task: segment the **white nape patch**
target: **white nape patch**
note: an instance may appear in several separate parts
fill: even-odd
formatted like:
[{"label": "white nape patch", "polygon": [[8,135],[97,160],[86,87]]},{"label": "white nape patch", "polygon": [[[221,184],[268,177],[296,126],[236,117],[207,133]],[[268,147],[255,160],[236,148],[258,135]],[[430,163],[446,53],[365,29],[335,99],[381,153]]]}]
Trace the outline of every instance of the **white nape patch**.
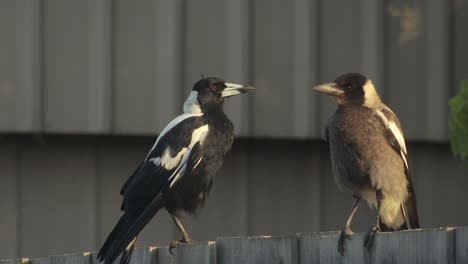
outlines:
[{"label": "white nape patch", "polygon": [[363,87],[364,93],[364,103],[363,105],[371,108],[375,108],[381,105],[381,101],[379,96],[371,80],[367,80]]},{"label": "white nape patch", "polygon": [[196,91],[192,91],[189,96],[184,103],[183,108],[183,112],[186,113],[198,114],[202,114],[202,113],[198,100],[198,92]]},{"label": "white nape patch", "polygon": [[394,121],[388,121],[388,120],[381,110],[376,110],[376,111],[378,115],[384,123],[387,129],[389,129],[397,140],[400,147],[401,152],[400,154],[404,161],[406,166],[407,169],[408,167],[409,169],[408,164],[406,157],[407,151],[405,141],[402,133]]}]

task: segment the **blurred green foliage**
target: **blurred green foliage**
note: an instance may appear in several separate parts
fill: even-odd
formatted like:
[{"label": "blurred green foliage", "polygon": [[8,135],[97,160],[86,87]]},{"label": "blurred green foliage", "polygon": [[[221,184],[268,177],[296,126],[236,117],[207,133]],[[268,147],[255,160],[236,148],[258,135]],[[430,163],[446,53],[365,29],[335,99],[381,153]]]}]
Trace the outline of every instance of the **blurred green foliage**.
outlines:
[{"label": "blurred green foliage", "polygon": [[464,161],[466,166],[468,166],[468,80],[464,80],[461,85],[460,93],[449,100],[450,113],[449,118],[450,139],[452,151],[454,155],[458,157]]}]

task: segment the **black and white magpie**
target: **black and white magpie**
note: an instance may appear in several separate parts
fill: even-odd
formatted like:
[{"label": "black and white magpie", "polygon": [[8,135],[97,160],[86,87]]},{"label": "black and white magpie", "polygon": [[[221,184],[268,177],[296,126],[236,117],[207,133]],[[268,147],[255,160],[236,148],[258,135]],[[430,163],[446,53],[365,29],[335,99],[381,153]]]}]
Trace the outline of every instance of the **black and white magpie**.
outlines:
[{"label": "black and white magpie", "polygon": [[163,208],[168,211],[181,234],[182,239],[171,243],[171,249],[181,243],[193,243],[179,219],[177,214],[182,211],[192,213],[203,204],[212,186],[213,178],[217,173],[221,166],[225,156],[230,149],[234,138],[234,130],[233,125],[223,111],[224,98],[256,90],[252,87],[229,83],[214,77],[202,79],[195,83],[191,93],[183,106],[183,113],[171,121],[162,131],[144,160],[126,182],[119,193],[123,196],[122,208],[123,214],[98,253],[98,259],[106,264],[111,264],[121,254],[120,264],[125,264],[129,262],[138,234],[158,211]]},{"label": "black and white magpie", "polygon": [[393,231],[420,227],[416,206],[416,198],[411,178],[407,157],[407,151],[400,123],[393,111],[381,101],[372,82],[360,73],[349,73],[339,77],[332,83],[322,84],[313,88],[315,91],[331,95],[338,104],[338,108],[330,118],[326,131],[326,136],[330,149],[332,168],[335,180],[340,188],[350,191],[355,199],[351,211],[345,224],[340,233],[338,244],[338,250],[343,256],[344,252],[344,238],[350,239],[351,232],[350,225],[361,199],[366,200],[370,207],[377,210],[376,221],[366,238],[364,246],[371,248],[375,234],[380,231]]}]

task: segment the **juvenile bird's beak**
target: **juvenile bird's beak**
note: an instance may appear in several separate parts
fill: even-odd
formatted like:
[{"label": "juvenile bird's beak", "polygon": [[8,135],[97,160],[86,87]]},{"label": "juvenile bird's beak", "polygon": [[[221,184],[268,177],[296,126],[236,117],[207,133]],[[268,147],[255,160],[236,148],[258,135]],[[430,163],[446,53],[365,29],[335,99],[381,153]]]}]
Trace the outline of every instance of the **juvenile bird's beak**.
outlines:
[{"label": "juvenile bird's beak", "polygon": [[249,92],[256,90],[256,88],[249,86],[238,84],[229,83],[225,83],[227,87],[221,92],[221,95],[223,98],[232,96],[244,93]]},{"label": "juvenile bird's beak", "polygon": [[343,94],[344,92],[344,91],[337,87],[336,83],[324,83],[326,84],[321,84],[316,86],[312,88],[313,90],[318,92],[323,93],[334,96],[338,96]]}]

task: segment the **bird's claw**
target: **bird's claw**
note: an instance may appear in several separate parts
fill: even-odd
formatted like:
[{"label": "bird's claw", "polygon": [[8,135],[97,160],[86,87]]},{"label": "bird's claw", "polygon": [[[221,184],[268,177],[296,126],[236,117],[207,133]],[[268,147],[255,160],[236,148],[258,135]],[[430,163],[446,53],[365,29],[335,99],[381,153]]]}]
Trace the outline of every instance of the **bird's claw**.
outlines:
[{"label": "bird's claw", "polygon": [[338,241],[338,251],[343,257],[344,255],[344,245],[345,239],[351,240],[351,237],[350,237],[353,233],[353,231],[348,227],[343,227],[343,228],[340,233]]},{"label": "bird's claw", "polygon": [[376,233],[382,232],[381,231],[380,227],[378,224],[372,228],[368,233],[365,240],[364,245],[369,251],[372,248],[374,241]]},{"label": "bird's claw", "polygon": [[181,238],[183,239],[171,241],[169,248],[169,252],[173,255],[175,255],[173,251],[175,248],[181,244],[196,244],[194,243],[196,242],[189,238],[187,239]]}]

